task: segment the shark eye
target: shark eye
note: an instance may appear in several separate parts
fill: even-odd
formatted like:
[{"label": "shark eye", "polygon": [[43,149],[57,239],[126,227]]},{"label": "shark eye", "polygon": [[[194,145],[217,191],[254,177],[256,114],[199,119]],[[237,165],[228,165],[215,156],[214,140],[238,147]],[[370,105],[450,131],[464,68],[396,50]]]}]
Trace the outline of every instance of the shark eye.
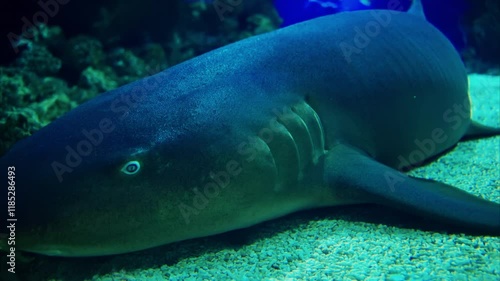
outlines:
[{"label": "shark eye", "polygon": [[122,167],[121,172],[122,172],[128,175],[132,175],[137,173],[140,169],[140,163],[137,161],[129,161]]}]

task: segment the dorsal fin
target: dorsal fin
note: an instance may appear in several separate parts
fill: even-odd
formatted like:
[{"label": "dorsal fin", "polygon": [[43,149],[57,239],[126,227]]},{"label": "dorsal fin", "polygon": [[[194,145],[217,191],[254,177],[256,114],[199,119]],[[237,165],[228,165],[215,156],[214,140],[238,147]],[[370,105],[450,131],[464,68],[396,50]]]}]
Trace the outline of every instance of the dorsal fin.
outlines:
[{"label": "dorsal fin", "polygon": [[425,19],[425,15],[421,1],[422,0],[413,0],[411,6],[407,12],[411,14],[413,14],[421,17]]}]

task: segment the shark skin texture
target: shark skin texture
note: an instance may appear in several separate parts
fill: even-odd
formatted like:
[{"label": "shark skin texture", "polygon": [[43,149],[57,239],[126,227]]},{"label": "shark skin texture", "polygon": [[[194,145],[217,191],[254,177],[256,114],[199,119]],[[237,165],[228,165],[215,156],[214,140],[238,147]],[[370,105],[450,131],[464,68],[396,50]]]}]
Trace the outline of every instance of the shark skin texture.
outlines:
[{"label": "shark skin texture", "polygon": [[[151,76],[106,93],[81,105],[16,145],[0,160],[1,171],[12,170],[15,174],[16,249],[46,255],[73,257],[111,255],[136,251],[178,241],[212,235],[250,226],[297,211],[328,206],[367,203],[380,204],[440,221],[468,233],[500,235],[500,205],[477,197],[452,186],[430,180],[410,177],[401,172],[430,160],[446,152],[463,139],[500,135],[500,129],[483,126],[471,121],[467,74],[461,59],[447,38],[425,20],[420,4],[417,0],[409,12],[373,10],[340,13],[311,20],[225,46]],[[6,228],[2,228],[2,250],[8,250]]]}]

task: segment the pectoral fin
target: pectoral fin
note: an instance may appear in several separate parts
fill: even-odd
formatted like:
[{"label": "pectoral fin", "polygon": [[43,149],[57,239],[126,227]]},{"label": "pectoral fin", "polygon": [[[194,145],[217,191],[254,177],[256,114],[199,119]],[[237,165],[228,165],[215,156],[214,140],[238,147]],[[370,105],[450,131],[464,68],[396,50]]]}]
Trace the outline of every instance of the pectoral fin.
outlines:
[{"label": "pectoral fin", "polygon": [[331,187],[336,189],[336,193],[346,197],[357,196],[360,200],[384,205],[402,210],[457,226],[461,230],[474,233],[483,233],[493,235],[500,235],[500,204],[488,201],[449,185],[431,180],[414,178],[377,162],[368,156],[357,150],[348,146],[340,144],[330,150],[325,160],[325,179]]}]

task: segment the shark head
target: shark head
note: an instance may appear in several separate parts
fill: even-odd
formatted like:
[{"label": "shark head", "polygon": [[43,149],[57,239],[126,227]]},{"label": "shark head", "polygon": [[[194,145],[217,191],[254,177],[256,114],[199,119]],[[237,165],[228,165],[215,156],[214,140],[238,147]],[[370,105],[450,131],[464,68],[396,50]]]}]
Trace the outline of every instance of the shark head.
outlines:
[{"label": "shark head", "polygon": [[[216,143],[206,132],[205,124],[212,121],[214,114],[205,115],[196,93],[188,97],[178,96],[173,100],[164,100],[158,92],[161,88],[144,86],[159,77],[148,78],[107,93],[80,106],[43,128],[32,136],[17,143],[0,161],[0,166],[5,173],[10,166],[14,175],[12,195],[11,218],[15,224],[16,244],[17,249],[50,255],[67,256],[85,256],[111,254],[150,247],[166,242],[191,237],[186,227],[187,234],[165,230],[161,233],[154,233],[158,224],[178,229],[190,222],[179,208],[183,198],[211,174],[207,167],[214,167]],[[158,94],[155,99],[141,99],[140,89],[145,91],[142,95]],[[150,243],[134,238],[149,232]],[[9,236],[8,229],[2,229],[3,237]],[[213,128],[218,132],[222,133],[225,128]]]}]

